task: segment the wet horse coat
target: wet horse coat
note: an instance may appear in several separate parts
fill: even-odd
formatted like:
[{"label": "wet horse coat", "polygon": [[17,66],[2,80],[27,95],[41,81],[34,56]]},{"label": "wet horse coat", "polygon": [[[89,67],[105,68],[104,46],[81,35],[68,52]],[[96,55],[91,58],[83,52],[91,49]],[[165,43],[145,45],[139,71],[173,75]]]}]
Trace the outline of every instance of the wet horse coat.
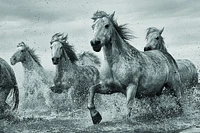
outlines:
[{"label": "wet horse coat", "polygon": [[11,64],[14,65],[19,62],[21,62],[22,65],[24,70],[24,77],[23,84],[24,90],[21,92],[24,92],[24,94],[22,93],[21,98],[24,99],[21,103],[23,108],[29,108],[34,109],[41,106],[45,108],[45,104],[47,106],[51,106],[47,104],[47,101],[49,100],[45,99],[45,98],[48,93],[48,97],[49,95],[48,91],[44,89],[44,86],[50,86],[52,83],[53,78],[50,75],[43,67],[40,62],[40,58],[36,55],[35,50],[32,48],[31,48],[23,42],[22,42],[17,45],[17,49],[10,59]]},{"label": "wet horse coat", "polygon": [[4,59],[0,58],[0,112],[3,113],[4,113],[5,110],[10,108],[8,104],[7,105],[6,100],[11,90],[14,89],[14,94],[13,96],[15,100],[14,101],[15,103],[13,109],[14,110],[18,108],[19,100],[19,92],[16,79],[13,69],[10,66]]},{"label": "wet horse coat", "polygon": [[94,33],[94,37],[91,41],[91,44],[94,51],[99,52],[102,48],[104,55],[104,64],[101,73],[101,79],[100,83],[95,85],[90,88],[90,93],[88,104],[88,108],[90,111],[94,125],[100,122],[102,118],[98,111],[95,109],[94,100],[95,93],[106,94],[110,94],[119,92],[125,94],[127,101],[127,106],[128,110],[127,115],[129,118],[131,114],[132,104],[135,98],[143,98],[141,97],[160,95],[163,87],[165,86],[166,88],[175,92],[174,94],[177,98],[178,103],[180,104],[182,93],[180,77],[176,63],[172,56],[169,53],[156,50],[152,51],[144,52],[139,51],[127,42],[130,38],[130,33],[126,27],[125,29],[125,25],[118,25],[114,18],[114,13],[110,15],[102,11],[97,11],[93,16],[94,23],[92,26]]},{"label": "wet horse coat", "polygon": [[[197,85],[198,81],[198,74],[197,70],[195,66],[190,60],[186,59],[178,59],[176,60],[178,67],[178,72],[179,70],[181,80],[184,85],[188,88],[192,87]],[[144,51],[155,50],[161,50],[167,52],[167,48],[165,47],[165,43],[163,37],[161,35],[164,29],[164,28],[160,30],[154,27],[151,27],[147,29],[147,32],[146,37],[147,43],[145,47],[144,46]]]},{"label": "wet horse coat", "polygon": [[[93,66],[89,65],[77,65],[78,58],[75,53],[73,48],[67,41],[67,36],[64,36],[64,34],[56,33],[57,34],[53,35],[50,43],[52,58],[52,63],[57,66],[56,67],[56,74],[54,78],[54,86],[51,87],[51,90],[56,93],[62,93],[64,90],[68,92],[68,95],[71,101],[72,105],[75,109],[83,107],[83,106],[86,102],[88,98],[88,91],[89,87],[99,82],[99,72],[97,68]],[[84,63],[87,64],[87,62]]]}]

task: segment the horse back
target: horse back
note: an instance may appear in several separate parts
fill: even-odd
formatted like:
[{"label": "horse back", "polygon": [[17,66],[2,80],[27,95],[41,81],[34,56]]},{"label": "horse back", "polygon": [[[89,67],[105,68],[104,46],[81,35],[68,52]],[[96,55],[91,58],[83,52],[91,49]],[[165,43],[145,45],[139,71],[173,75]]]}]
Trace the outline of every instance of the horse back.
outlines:
[{"label": "horse back", "polygon": [[180,74],[182,82],[189,86],[195,86],[198,82],[198,74],[197,70],[195,66],[190,60],[186,59],[177,59],[178,70]]},{"label": "horse back", "polygon": [[173,57],[168,53],[163,51],[156,50],[153,50],[149,51],[141,52],[141,61],[140,61],[142,64],[142,75],[139,82],[139,88],[141,88],[141,91],[145,91],[149,94],[158,92],[163,88],[165,84],[169,83],[170,80],[172,80],[172,78],[175,72],[178,72],[178,68],[176,63]]},{"label": "horse back", "polygon": [[178,70],[178,66],[175,60],[168,52],[159,50],[150,50],[152,51],[147,51],[143,52],[144,54],[142,55],[147,55],[142,57],[144,57],[148,60],[153,63],[152,65],[154,65],[155,62],[155,65],[159,64],[160,66],[165,65],[166,65],[173,70],[175,69],[176,72]]}]

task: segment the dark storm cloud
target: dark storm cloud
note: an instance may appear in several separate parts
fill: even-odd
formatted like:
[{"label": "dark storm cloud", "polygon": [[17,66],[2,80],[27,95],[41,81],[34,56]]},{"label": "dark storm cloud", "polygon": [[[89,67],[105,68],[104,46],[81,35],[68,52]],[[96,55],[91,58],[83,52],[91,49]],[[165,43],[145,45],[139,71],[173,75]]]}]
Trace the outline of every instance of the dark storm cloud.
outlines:
[{"label": "dark storm cloud", "polygon": [[[198,6],[200,5],[200,1],[174,0],[156,0],[152,1],[144,0],[102,0],[100,1],[94,0],[44,0],[0,0],[0,7],[1,11],[0,16],[0,33],[1,45],[6,49],[10,48],[19,41],[27,41],[34,46],[46,49],[47,45],[40,45],[49,43],[51,36],[56,32],[63,32],[68,33],[71,40],[74,44],[78,43],[79,46],[84,48],[91,38],[92,34],[91,26],[92,20],[90,19],[93,13],[98,10],[103,10],[109,13],[116,11],[116,17],[118,20],[119,24],[128,23],[130,24],[130,28],[136,32],[140,39],[135,41],[139,43],[144,41],[145,29],[151,26],[155,26],[159,28],[166,27],[164,34],[168,41],[177,45],[180,41],[184,42],[187,41],[187,43],[200,41],[198,38],[199,32],[197,28],[200,24],[199,15],[200,17],[200,12]],[[87,45],[86,49],[91,46]]]}]

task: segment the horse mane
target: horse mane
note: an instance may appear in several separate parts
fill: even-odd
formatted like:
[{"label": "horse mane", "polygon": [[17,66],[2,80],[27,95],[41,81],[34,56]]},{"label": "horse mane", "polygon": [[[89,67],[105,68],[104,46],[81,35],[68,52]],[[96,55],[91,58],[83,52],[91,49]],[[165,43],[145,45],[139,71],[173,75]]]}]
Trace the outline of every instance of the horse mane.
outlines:
[{"label": "horse mane", "polygon": [[70,43],[65,42],[61,44],[63,45],[63,47],[67,54],[69,58],[72,62],[73,63],[77,61],[78,61],[78,59],[73,46],[71,45],[68,44]]},{"label": "horse mane", "polygon": [[[147,38],[149,35],[150,34],[154,32],[159,32],[160,30],[155,27],[151,27],[147,28],[146,32],[147,30],[145,39],[147,40]],[[167,49],[165,45],[164,39],[160,34],[161,40],[161,44],[159,46],[161,47],[158,49],[162,50],[167,51]]]},{"label": "horse mane", "polygon": [[127,28],[127,24],[118,25],[117,21],[115,21],[117,20],[113,18],[109,18],[109,16],[110,14],[105,13],[107,12],[101,11],[97,11],[93,14],[92,19],[95,21],[100,18],[107,17],[112,23],[115,28],[122,39],[126,42],[134,38],[137,38],[132,34],[132,30],[131,30]]},{"label": "horse mane", "polygon": [[95,64],[99,66],[101,65],[100,59],[94,54],[93,53],[88,51],[85,51],[81,54],[79,54],[79,60],[81,60],[85,57],[87,57]]},{"label": "horse mane", "polygon": [[67,36],[63,36],[65,35],[62,33],[57,33],[53,35],[52,38],[56,38],[60,43],[62,43],[63,48],[67,54],[71,62],[73,63],[79,60],[78,59],[78,58],[75,52],[74,47],[67,42]]},{"label": "horse mane", "polygon": [[31,48],[23,42],[20,43],[16,46],[19,47],[21,46],[24,47],[25,50],[27,50],[33,59],[38,65],[42,67],[41,63],[40,58],[36,53],[35,55],[35,49],[33,48]]}]

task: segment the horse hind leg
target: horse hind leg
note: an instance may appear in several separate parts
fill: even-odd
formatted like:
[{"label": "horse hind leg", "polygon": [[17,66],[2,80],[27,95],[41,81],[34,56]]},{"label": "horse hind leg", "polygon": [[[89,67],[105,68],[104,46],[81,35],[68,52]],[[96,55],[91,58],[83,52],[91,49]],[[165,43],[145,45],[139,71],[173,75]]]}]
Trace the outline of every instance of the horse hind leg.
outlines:
[{"label": "horse hind leg", "polygon": [[183,90],[185,90],[185,88],[180,79],[179,73],[175,73],[173,77],[174,78],[172,78],[170,83],[166,84],[166,88],[168,88],[170,90],[171,94],[175,96],[177,98],[177,102],[181,110],[181,113],[183,108],[182,102],[183,94]]}]

